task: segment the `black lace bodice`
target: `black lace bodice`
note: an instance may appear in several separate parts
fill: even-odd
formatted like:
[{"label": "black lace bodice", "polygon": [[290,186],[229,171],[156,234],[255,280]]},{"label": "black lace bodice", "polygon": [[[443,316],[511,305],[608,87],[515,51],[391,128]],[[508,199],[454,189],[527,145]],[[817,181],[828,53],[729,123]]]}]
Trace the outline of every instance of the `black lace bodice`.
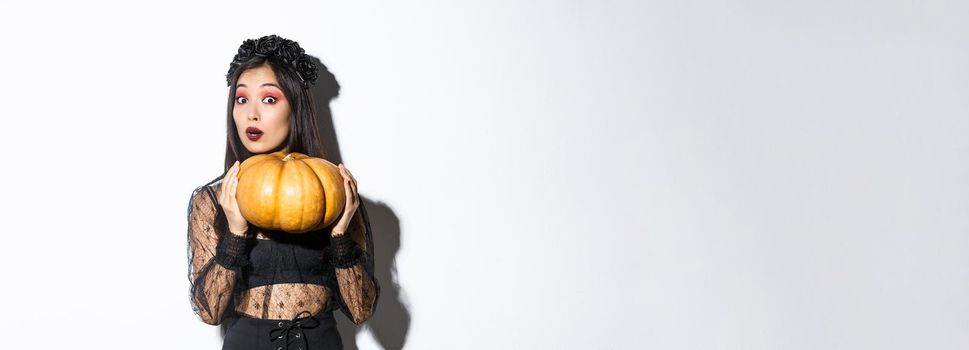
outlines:
[{"label": "black lace bodice", "polygon": [[[324,313],[339,308],[355,323],[361,323],[373,314],[379,294],[379,285],[373,275],[373,241],[368,217],[363,202],[358,208],[343,240],[331,238],[329,228],[301,234],[292,234],[280,231],[259,229],[251,225],[244,244],[235,244],[239,248],[225,249],[226,245],[234,242],[241,243],[241,238],[232,239],[224,214],[217,200],[222,180],[222,176],[196,189],[192,193],[188,209],[188,248],[190,291],[193,310],[206,323],[219,325],[226,316],[234,314],[236,307],[247,292],[265,286],[271,287],[280,284],[292,284],[298,287],[316,285],[325,288],[260,289],[259,299],[266,302],[253,302],[260,311],[249,313],[267,316],[270,310],[297,315],[307,305],[325,305]],[[333,248],[345,246],[358,250],[357,254],[335,254]],[[226,257],[226,251],[238,251],[233,258]],[[243,261],[237,266],[226,262]],[[337,255],[344,259],[332,259]]]}]

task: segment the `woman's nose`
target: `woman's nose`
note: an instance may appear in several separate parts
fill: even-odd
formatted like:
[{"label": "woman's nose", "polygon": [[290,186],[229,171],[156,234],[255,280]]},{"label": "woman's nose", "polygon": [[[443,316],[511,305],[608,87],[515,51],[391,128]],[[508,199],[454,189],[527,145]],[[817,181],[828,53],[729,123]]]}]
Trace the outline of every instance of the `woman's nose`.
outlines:
[{"label": "woman's nose", "polygon": [[256,113],[253,112],[249,114],[248,119],[249,120],[258,120],[258,117]]}]

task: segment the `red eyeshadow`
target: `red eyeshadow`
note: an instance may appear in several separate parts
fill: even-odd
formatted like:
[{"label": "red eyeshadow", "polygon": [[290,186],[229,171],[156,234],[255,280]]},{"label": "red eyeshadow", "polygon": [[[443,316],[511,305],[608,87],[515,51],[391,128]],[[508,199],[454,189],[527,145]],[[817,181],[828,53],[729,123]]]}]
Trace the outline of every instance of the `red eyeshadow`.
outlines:
[{"label": "red eyeshadow", "polygon": [[281,100],[283,99],[283,95],[281,93],[271,92],[267,92],[263,94],[262,98],[264,98],[268,96],[272,96],[273,97],[277,100]]}]

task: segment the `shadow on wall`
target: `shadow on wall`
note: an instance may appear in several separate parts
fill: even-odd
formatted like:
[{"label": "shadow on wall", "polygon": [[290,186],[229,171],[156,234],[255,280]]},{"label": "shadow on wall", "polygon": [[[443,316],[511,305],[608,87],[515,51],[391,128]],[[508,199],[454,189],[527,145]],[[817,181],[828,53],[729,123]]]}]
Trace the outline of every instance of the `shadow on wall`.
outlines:
[{"label": "shadow on wall", "polygon": [[[377,306],[371,318],[362,325],[355,325],[338,309],[333,311],[346,350],[358,350],[355,337],[362,327],[367,327],[373,335],[376,341],[386,350],[398,350],[403,348],[410,325],[410,314],[401,299],[399,286],[395,282],[396,269],[393,261],[400,248],[400,227],[398,218],[388,206],[373,201],[360,195],[361,205],[365,205],[373,233],[375,273],[380,289]],[[319,115],[318,130],[323,146],[326,159],[335,164],[343,163],[338,140],[333,126],[332,113],[329,106],[330,101],[338,96],[340,87],[333,75],[317,57],[311,57],[320,69],[319,77],[316,83],[311,89],[316,102],[317,114]],[[222,323],[221,332],[222,338],[235,319]],[[352,165],[346,165],[352,171]]]},{"label": "shadow on wall", "polygon": [[[367,327],[384,350],[402,350],[410,324],[410,314],[400,298],[400,288],[396,284],[394,259],[400,248],[400,227],[398,218],[390,208],[382,203],[377,203],[360,195],[362,205],[366,206],[373,232],[375,273],[380,287],[379,299],[373,316],[363,325],[354,325],[342,312],[334,311],[339,331],[343,338],[345,350],[357,350],[356,335],[361,327]],[[312,58],[320,69],[319,78],[312,89],[317,106],[319,133],[327,159],[335,164],[343,163],[338,140],[333,125],[332,113],[329,106],[331,101],[338,96],[340,87],[334,76],[317,57]],[[352,170],[352,164],[346,167]]]}]

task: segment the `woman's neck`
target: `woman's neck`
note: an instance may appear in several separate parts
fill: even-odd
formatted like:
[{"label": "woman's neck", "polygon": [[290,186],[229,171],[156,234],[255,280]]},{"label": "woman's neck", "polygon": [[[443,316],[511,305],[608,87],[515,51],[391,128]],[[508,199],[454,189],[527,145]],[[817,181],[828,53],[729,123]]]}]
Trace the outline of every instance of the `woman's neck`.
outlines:
[{"label": "woman's neck", "polygon": [[266,153],[273,153],[282,151],[285,155],[286,154],[290,153],[288,145],[284,144],[282,145],[281,145],[275,149],[268,152]]}]

